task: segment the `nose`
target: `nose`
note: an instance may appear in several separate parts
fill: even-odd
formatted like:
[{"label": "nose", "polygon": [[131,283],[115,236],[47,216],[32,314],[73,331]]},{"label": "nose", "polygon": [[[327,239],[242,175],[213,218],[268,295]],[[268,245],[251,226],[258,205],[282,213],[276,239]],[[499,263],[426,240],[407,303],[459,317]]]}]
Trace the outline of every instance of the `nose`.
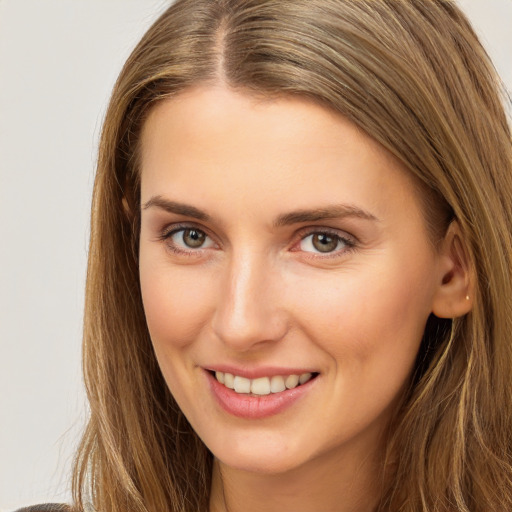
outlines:
[{"label": "nose", "polygon": [[216,310],[213,316],[212,325],[215,335],[227,346],[233,350],[242,352],[260,348],[283,338],[288,330],[286,310],[282,300],[283,294],[282,281],[279,277],[279,272],[272,267],[263,255],[254,254],[249,251],[242,255],[233,257],[222,276]]}]

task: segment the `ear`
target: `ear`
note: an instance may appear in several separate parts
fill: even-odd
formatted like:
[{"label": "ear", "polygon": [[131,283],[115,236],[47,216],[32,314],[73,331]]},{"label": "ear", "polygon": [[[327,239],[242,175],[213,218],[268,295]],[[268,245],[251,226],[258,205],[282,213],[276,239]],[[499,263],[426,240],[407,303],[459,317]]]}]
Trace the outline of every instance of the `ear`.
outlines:
[{"label": "ear", "polygon": [[468,256],[469,253],[458,222],[454,219],[451,223],[439,248],[439,282],[433,298],[432,312],[439,318],[455,318],[467,314],[472,308],[474,297],[474,272]]}]

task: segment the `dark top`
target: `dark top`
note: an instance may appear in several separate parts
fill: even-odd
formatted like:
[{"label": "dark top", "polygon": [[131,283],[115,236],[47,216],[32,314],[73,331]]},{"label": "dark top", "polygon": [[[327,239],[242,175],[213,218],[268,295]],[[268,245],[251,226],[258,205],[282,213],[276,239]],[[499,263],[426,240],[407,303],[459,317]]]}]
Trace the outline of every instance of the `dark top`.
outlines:
[{"label": "dark top", "polygon": [[70,512],[70,507],[64,504],[48,503],[49,504],[44,504],[27,507],[16,510],[15,512]]}]

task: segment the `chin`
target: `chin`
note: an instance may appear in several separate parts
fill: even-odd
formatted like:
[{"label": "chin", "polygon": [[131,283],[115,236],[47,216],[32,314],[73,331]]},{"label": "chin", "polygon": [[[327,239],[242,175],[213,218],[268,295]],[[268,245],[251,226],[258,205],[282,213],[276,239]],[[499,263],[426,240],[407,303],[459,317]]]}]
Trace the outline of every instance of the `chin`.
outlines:
[{"label": "chin", "polygon": [[275,475],[287,473],[302,465],[296,461],[279,459],[274,456],[270,455],[267,458],[261,455],[245,456],[242,454],[236,454],[230,457],[226,457],[222,459],[218,458],[219,462],[223,465],[238,471],[256,474],[267,475]]},{"label": "chin", "polygon": [[287,473],[305,464],[309,458],[305,449],[300,450],[296,450],[289,442],[285,442],[281,439],[271,440],[269,435],[262,435],[260,440],[256,440],[250,436],[238,441],[231,438],[227,440],[226,445],[218,447],[214,446],[212,450],[214,457],[223,465],[240,471],[270,475]]}]

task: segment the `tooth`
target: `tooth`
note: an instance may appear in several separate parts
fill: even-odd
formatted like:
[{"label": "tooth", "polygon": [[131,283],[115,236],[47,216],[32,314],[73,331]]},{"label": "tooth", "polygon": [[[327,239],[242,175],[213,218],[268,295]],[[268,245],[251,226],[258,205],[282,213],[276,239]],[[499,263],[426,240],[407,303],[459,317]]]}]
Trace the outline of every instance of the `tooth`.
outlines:
[{"label": "tooth", "polygon": [[234,389],[234,377],[233,375],[229,373],[225,373],[224,376],[224,385],[229,388],[232,389]]},{"label": "tooth", "polygon": [[281,376],[275,376],[271,378],[270,383],[270,390],[272,393],[276,393],[284,391],[286,388],[285,382],[283,377]]},{"label": "tooth", "polygon": [[286,388],[291,389],[295,388],[298,385],[299,381],[299,376],[297,375],[290,375],[286,378],[285,382]]},{"label": "tooth", "polygon": [[312,376],[312,374],[310,373],[305,373],[301,375],[300,375],[299,379],[299,383],[302,384],[303,384],[310,380]]},{"label": "tooth", "polygon": [[224,373],[219,371],[216,371],[215,374],[216,379],[221,383],[224,384]]},{"label": "tooth", "polygon": [[270,388],[270,381],[268,377],[264,377],[260,378],[252,379],[251,386],[251,392],[258,395],[266,395],[270,394],[271,389]]},{"label": "tooth", "polygon": [[234,376],[234,390],[238,393],[250,393],[251,389],[251,383],[250,379],[238,376]]}]

